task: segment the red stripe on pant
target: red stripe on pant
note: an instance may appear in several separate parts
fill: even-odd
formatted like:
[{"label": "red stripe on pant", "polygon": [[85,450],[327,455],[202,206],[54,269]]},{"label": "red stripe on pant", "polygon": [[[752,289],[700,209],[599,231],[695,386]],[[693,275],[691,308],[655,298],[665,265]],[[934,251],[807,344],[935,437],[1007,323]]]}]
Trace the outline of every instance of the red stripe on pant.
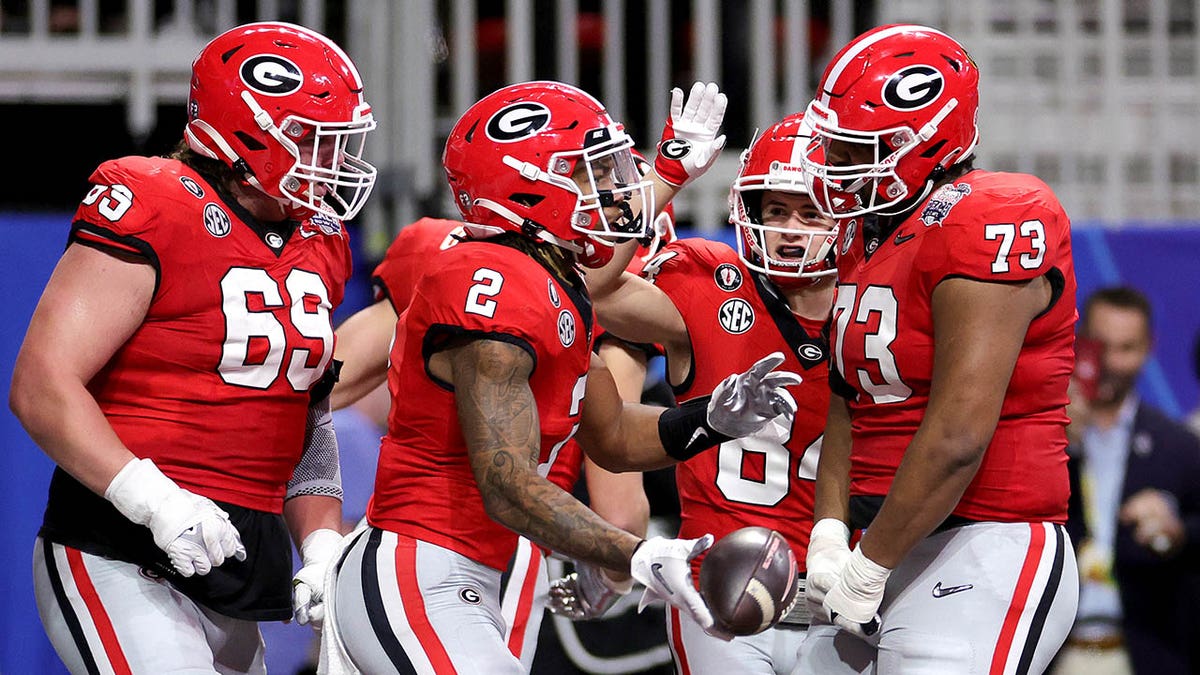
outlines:
[{"label": "red stripe on pant", "polygon": [[436,673],[447,675],[452,675],[457,672],[438,636],[427,616],[424,601],[417,580],[416,553],[417,541],[399,537],[395,551],[395,566],[398,586],[406,618],[424,653],[433,666]]},{"label": "red stripe on pant", "polygon": [[671,641],[673,650],[676,656],[676,661],[679,668],[679,675],[690,675],[690,671],[681,632],[680,610],[673,606],[668,606],[669,619],[671,624]]},{"label": "red stripe on pant", "polygon": [[1031,523],[1031,541],[1024,560],[1011,603],[1007,612],[993,655],[990,672],[991,675],[1002,675],[1006,667],[1019,621],[1028,601],[1029,594],[1040,563],[1045,544],[1045,527],[1040,523]]},{"label": "red stripe on pant", "polygon": [[509,639],[509,650],[519,661],[521,657],[530,618],[536,586],[541,571],[542,559],[539,549],[535,546],[531,546],[529,553],[529,562],[519,595],[517,608],[515,612]]},{"label": "red stripe on pant", "polygon": [[74,583],[80,594],[99,636],[107,660],[117,675],[131,675],[131,670],[121,648],[110,619],[89,576],[80,551],[69,547],[63,546],[68,561]]}]

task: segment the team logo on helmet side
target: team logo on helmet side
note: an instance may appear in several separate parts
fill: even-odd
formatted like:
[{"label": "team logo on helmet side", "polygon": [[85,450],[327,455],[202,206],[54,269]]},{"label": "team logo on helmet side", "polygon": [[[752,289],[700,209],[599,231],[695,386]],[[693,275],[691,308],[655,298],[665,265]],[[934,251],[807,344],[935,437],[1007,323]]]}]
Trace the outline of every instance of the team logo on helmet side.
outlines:
[{"label": "team logo on helmet side", "polygon": [[715,269],[714,274],[716,284],[722,291],[731,292],[742,286],[742,276],[741,272],[735,265],[728,263],[722,263]]},{"label": "team logo on helmet side", "polygon": [[242,80],[250,89],[267,96],[285,96],[298,91],[303,83],[304,77],[299,67],[293,62],[281,56],[273,54],[260,54],[249,58],[242,65],[239,72]]},{"label": "team logo on helmet side", "polygon": [[673,160],[680,160],[690,154],[691,148],[691,143],[684,139],[675,138],[664,141],[659,146],[659,152],[668,159]]},{"label": "team logo on helmet side", "polygon": [[559,313],[557,324],[558,334],[560,341],[564,347],[569,347],[575,342],[576,336],[576,325],[574,317],[569,310],[564,309]]},{"label": "team logo on helmet side", "polygon": [[719,308],[718,317],[719,322],[723,329],[734,335],[745,333],[753,326],[755,318],[754,311],[750,304],[742,298],[731,298],[723,303]]},{"label": "team logo on helmet side", "polygon": [[944,78],[940,71],[928,65],[912,65],[895,73],[885,82],[882,93],[883,102],[889,107],[901,111],[915,111],[928,105],[938,99],[945,86]]},{"label": "team logo on helmet side", "polygon": [[550,109],[538,102],[519,102],[504,107],[489,119],[485,127],[485,132],[489,138],[497,142],[504,143],[519,141],[534,135],[549,126],[551,116]]},{"label": "team logo on helmet side", "polygon": [[229,216],[220,206],[215,203],[207,203],[203,213],[203,220],[206,230],[212,235],[219,238],[227,236],[231,230],[231,222]]}]

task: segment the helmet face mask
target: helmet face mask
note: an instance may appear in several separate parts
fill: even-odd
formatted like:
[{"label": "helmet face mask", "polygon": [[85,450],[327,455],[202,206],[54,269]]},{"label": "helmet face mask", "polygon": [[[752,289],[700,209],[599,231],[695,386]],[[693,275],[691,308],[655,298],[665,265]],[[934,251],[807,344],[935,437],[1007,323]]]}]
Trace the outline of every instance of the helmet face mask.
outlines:
[{"label": "helmet face mask", "polygon": [[376,127],[369,104],[363,99],[361,78],[347,55],[328,38],[300,26],[275,21],[241,25],[213,39],[194,60],[185,137],[191,149],[204,156],[220,160],[241,174],[247,183],[282,204],[290,217],[305,217],[318,213],[341,219],[350,219],[363,207],[377,176],[376,168],[363,159],[366,134]]},{"label": "helmet face mask", "polygon": [[495,232],[512,231],[579,253],[584,264],[605,258],[603,249],[611,249],[615,240],[638,239],[646,235],[647,227],[641,211],[654,209],[652,183],[641,176],[633,152],[633,140],[593,97],[572,86],[556,82],[537,81],[507,86],[481,99],[463,114],[450,133],[442,160],[451,189],[464,220]]},{"label": "helmet face mask", "polygon": [[[743,155],[741,170],[730,191],[730,220],[738,229],[738,255],[748,268],[768,275],[780,285],[792,285],[796,279],[811,280],[835,274],[834,245],[838,231],[835,223],[820,214],[811,202],[805,172],[799,160],[808,147],[810,136],[801,114],[788,117],[766,130]],[[803,225],[797,228],[791,222],[793,212],[800,212]],[[775,248],[769,244],[772,239],[780,242]],[[788,251],[784,255],[773,249]]]},{"label": "helmet face mask", "polygon": [[842,219],[871,213],[894,215],[905,211],[926,195],[949,167],[968,158],[977,143],[978,73],[973,62],[959,43],[937,30],[917,25],[892,25],[876,28],[856,38],[838,53],[828,67],[804,117],[814,134],[803,161],[811,192],[822,212]]}]

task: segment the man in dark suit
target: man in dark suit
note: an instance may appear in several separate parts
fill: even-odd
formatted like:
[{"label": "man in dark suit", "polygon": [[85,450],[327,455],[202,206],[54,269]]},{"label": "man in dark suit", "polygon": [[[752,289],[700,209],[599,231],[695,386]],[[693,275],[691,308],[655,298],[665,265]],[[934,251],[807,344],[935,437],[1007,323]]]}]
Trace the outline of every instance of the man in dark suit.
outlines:
[{"label": "man in dark suit", "polygon": [[1055,675],[1122,673],[1186,674],[1200,672],[1191,649],[1200,636],[1200,442],[1186,427],[1139,400],[1134,384],[1152,346],[1152,312],[1146,297],[1130,287],[1097,290],[1084,304],[1076,374],[1086,402],[1076,409],[1070,467],[1072,491],[1067,529],[1078,546],[1081,589],[1077,621],[1056,663]]}]

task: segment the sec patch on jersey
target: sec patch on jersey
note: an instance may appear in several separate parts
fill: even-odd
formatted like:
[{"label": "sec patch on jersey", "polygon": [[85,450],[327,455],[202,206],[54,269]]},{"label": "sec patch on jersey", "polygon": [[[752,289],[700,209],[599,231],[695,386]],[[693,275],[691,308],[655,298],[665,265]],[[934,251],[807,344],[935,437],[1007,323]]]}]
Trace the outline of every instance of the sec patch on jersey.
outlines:
[{"label": "sec patch on jersey", "polygon": [[745,527],[730,533],[715,543],[707,553],[701,565],[699,583],[700,594],[708,605],[719,628],[734,635],[745,636],[757,634],[776,624],[790,609],[797,596],[797,562],[789,544],[779,532],[765,527]]}]

